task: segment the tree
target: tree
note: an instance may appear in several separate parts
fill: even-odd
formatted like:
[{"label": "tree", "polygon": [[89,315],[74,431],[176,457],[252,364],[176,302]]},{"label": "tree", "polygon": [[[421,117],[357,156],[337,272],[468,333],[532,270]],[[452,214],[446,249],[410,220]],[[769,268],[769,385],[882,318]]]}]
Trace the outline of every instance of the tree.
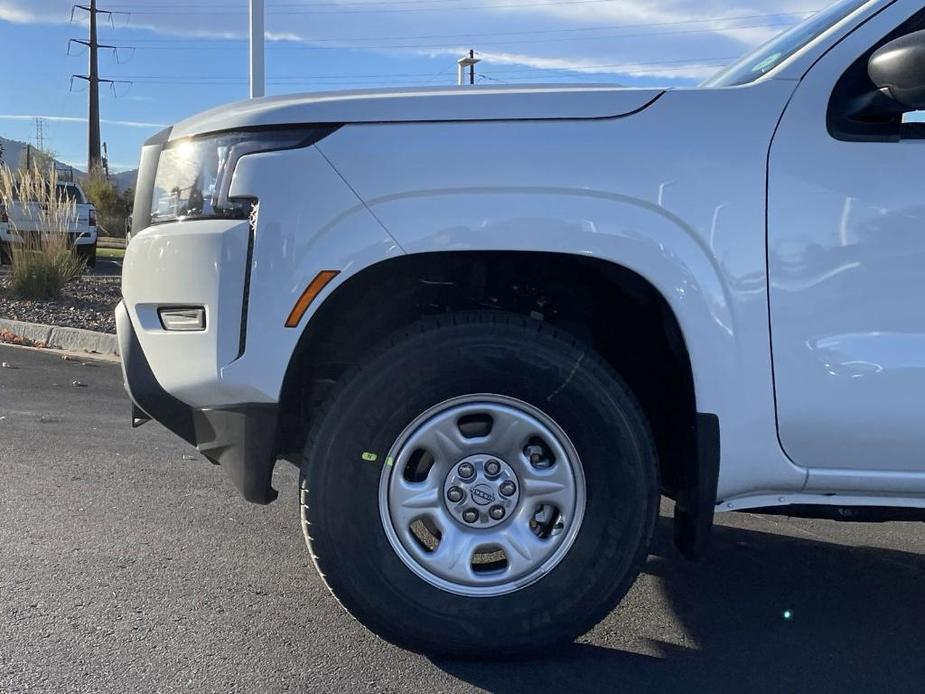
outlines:
[{"label": "tree", "polygon": [[132,211],[132,199],[126,195],[127,191],[121,194],[99,169],[95,169],[90,175],[84,186],[84,190],[89,200],[96,207],[98,226],[101,234],[112,236],[121,236],[125,234],[127,220]]}]

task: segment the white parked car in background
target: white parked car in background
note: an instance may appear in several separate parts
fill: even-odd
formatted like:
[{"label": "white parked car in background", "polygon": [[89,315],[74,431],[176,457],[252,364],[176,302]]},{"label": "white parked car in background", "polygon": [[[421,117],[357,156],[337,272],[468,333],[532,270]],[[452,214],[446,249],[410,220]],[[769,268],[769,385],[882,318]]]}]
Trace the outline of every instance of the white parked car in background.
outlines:
[{"label": "white parked car in background", "polygon": [[[71,182],[58,182],[56,186],[58,195],[74,203],[74,216],[67,224],[68,244],[73,247],[78,256],[85,259],[87,266],[94,267],[96,263],[97,235],[96,208],[89,201],[79,184]],[[13,244],[22,243],[24,238],[30,235],[40,234],[61,233],[61,231],[43,228],[44,218],[40,211],[41,202],[15,200],[7,205],[0,204],[0,255],[7,257]]]},{"label": "white parked car in background", "polygon": [[925,15],[921,0],[842,0],[693,89],[620,89],[605,85],[422,89],[281,96],[231,105],[188,119],[150,139],[143,150],[117,322],[125,377],[137,423],[155,418],[221,465],[247,500],[272,502],[272,474],[278,458],[301,465],[301,521],[318,570],[345,608],[378,634],[411,649],[466,657],[540,653],[589,629],[621,600],[645,561],[662,494],[675,500],[676,545],[689,557],[704,553],[715,511],[755,510],[856,520],[925,516],[925,281],[925,208],[920,177],[925,132],[904,115],[925,107]]}]

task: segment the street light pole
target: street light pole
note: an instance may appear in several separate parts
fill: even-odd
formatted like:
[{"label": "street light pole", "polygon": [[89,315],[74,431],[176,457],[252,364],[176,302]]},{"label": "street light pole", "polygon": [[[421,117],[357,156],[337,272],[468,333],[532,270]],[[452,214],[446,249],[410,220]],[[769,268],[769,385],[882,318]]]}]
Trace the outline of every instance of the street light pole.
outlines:
[{"label": "street light pole", "polygon": [[265,93],[265,61],[264,38],[264,0],[249,0],[249,31],[250,35],[249,48],[249,68],[250,98],[262,97]]}]

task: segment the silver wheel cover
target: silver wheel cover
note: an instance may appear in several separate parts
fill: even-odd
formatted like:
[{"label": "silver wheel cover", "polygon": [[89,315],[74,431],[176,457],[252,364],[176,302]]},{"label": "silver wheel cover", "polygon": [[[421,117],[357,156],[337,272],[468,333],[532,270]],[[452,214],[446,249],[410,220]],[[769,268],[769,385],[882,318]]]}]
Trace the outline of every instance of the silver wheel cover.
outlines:
[{"label": "silver wheel cover", "polygon": [[491,394],[476,394],[446,400],[422,413],[402,432],[389,452],[382,469],[379,492],[380,519],[391,546],[410,570],[432,585],[455,594],[474,597],[489,597],[513,592],[534,583],[558,565],[573,544],[582,523],[586,500],[585,480],[579,456],[563,430],[544,412],[515,398]]}]

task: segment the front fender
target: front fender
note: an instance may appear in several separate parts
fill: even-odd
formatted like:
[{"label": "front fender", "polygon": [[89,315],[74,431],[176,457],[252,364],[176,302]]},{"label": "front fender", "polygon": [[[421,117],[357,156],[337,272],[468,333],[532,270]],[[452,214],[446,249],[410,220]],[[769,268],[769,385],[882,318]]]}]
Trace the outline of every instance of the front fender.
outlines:
[{"label": "front fender", "polygon": [[740,360],[730,300],[716,262],[694,231],[666,210],[640,200],[604,192],[550,188],[519,189],[463,188],[454,190],[425,191],[370,200],[369,208],[385,225],[407,253],[462,251],[542,251],[595,257],[625,267],[649,281],[660,292],[676,315],[695,368],[694,376],[698,410],[712,413],[724,405],[724,371]]},{"label": "front fender", "polygon": [[[719,500],[749,489],[796,489],[805,483],[805,472],[785,458],[777,441],[774,416],[763,251],[750,260],[757,269],[743,274],[740,264],[733,268],[712,250],[728,243],[730,227],[714,222],[715,238],[694,228],[661,206],[636,198],[586,189],[493,187],[427,190],[368,199],[367,205],[407,253],[478,250],[529,251],[537,250],[595,257],[632,270],[656,287],[676,316],[691,361],[697,411],[717,415],[722,435]],[[740,246],[737,259],[749,252]]]},{"label": "front fender", "polygon": [[[242,356],[221,369],[221,379],[226,388],[249,393],[248,400],[256,402],[278,402],[287,367],[304,327],[324,300],[352,275],[379,262],[402,254],[401,248],[356,196],[314,146],[302,149],[254,154],[242,158],[236,168],[231,190],[232,196],[253,197],[259,201],[254,232],[254,245],[246,317],[246,347]],[[295,328],[285,327],[286,319],[309,282],[322,270],[340,271],[318,296]]]}]

